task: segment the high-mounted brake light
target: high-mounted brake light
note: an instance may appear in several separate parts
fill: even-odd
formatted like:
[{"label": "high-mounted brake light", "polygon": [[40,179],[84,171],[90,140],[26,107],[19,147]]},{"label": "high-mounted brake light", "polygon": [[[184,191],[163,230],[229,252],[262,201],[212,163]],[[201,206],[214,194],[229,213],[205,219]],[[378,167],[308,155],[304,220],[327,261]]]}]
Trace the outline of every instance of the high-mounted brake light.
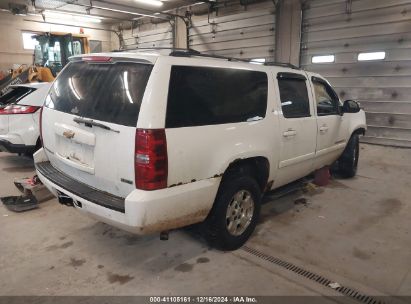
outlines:
[{"label": "high-mounted brake light", "polygon": [[136,188],[144,190],[153,190],[162,189],[167,187],[168,167],[167,144],[165,130],[163,129],[136,129],[135,146],[135,178]]},{"label": "high-mounted brake light", "polygon": [[84,61],[91,62],[110,62],[112,59],[112,57],[104,56],[84,56],[86,57],[82,57],[83,62]]},{"label": "high-mounted brake light", "polygon": [[36,112],[40,107],[33,106],[17,105],[9,105],[5,107],[0,109],[0,115],[20,114],[30,114]]}]

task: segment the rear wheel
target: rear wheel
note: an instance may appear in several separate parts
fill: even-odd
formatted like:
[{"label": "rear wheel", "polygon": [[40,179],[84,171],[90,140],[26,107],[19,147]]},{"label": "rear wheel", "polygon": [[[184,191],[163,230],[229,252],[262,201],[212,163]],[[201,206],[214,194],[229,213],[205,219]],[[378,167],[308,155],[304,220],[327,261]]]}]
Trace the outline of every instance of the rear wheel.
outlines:
[{"label": "rear wheel", "polygon": [[354,177],[356,174],[358,166],[359,154],[359,134],[353,134],[350,139],[343,153],[338,161],[338,172],[342,177],[349,178]]},{"label": "rear wheel", "polygon": [[260,210],[261,191],[256,180],[249,176],[231,175],[225,178],[219,190],[212,210],[203,225],[203,232],[208,243],[214,247],[223,250],[235,250],[242,246],[248,239],[254,230],[257,223]]}]

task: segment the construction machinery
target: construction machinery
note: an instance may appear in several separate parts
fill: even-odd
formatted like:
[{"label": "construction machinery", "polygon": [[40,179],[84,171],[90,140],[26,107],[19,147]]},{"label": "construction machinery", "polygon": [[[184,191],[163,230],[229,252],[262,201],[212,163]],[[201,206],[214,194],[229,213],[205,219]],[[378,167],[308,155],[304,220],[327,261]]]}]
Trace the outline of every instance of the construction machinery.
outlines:
[{"label": "construction machinery", "polygon": [[36,81],[45,82],[51,82],[68,62],[68,58],[71,56],[88,53],[90,52],[89,41],[87,36],[83,34],[73,34],[53,32],[34,35],[33,38],[39,43],[35,46],[32,66],[22,65],[16,69],[10,71],[10,72],[7,76],[0,80],[0,96],[4,94],[8,89],[10,85],[32,82]]}]

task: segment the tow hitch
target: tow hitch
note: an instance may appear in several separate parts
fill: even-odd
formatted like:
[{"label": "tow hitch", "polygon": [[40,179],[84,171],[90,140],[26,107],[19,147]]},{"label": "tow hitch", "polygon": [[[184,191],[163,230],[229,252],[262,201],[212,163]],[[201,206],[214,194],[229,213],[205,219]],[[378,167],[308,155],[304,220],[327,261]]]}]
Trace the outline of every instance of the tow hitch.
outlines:
[{"label": "tow hitch", "polygon": [[60,204],[65,205],[70,207],[74,207],[74,202],[72,198],[63,193],[59,191],[57,191],[58,195],[58,200]]},{"label": "tow hitch", "polygon": [[160,233],[160,240],[165,241],[167,241],[169,238],[169,231],[163,231],[161,232]]}]

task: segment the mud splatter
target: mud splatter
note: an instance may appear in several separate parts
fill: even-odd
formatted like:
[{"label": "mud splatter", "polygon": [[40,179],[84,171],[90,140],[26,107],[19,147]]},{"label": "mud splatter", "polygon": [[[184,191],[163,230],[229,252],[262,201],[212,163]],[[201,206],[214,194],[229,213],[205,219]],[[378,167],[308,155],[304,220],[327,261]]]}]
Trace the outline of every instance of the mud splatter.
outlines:
[{"label": "mud splatter", "polygon": [[358,232],[359,231],[363,231],[374,225],[380,223],[384,218],[389,217],[399,212],[402,208],[402,203],[399,199],[395,198],[387,198],[377,202],[376,205],[378,209],[371,214],[367,216],[360,218],[357,224],[352,227],[352,231]]},{"label": "mud splatter", "polygon": [[210,260],[206,257],[202,257],[198,258],[196,262],[200,264],[203,263],[208,263]]},{"label": "mud splatter", "polygon": [[346,185],[336,180],[331,180],[328,185],[327,187],[329,188],[340,189],[349,189],[351,188]]},{"label": "mud splatter", "polygon": [[66,242],[60,245],[53,245],[46,247],[46,250],[49,251],[53,251],[59,249],[65,249],[73,245],[75,243],[72,241],[68,241],[70,242]]},{"label": "mud splatter", "polygon": [[104,265],[98,265],[97,268],[100,269],[104,268]]},{"label": "mud splatter", "polygon": [[138,236],[134,235],[126,235],[125,237],[124,235],[125,242],[127,246],[131,246],[136,244],[140,239]]},{"label": "mud splatter", "polygon": [[69,265],[73,267],[78,267],[83,265],[86,261],[85,259],[79,259],[71,258],[70,261]]},{"label": "mud splatter", "polygon": [[69,242],[64,243],[58,247],[64,249],[69,247],[73,245],[73,241],[69,241]]},{"label": "mud splatter", "polygon": [[188,272],[192,271],[193,267],[193,265],[186,263],[184,263],[174,268],[176,271],[183,272]]},{"label": "mud splatter", "polygon": [[134,279],[134,277],[129,275],[123,275],[115,274],[110,272],[108,273],[107,274],[107,278],[109,282],[109,283],[114,284],[114,283],[118,283],[121,285],[125,284]]},{"label": "mud splatter", "polygon": [[355,247],[354,246],[353,252],[353,256],[359,259],[364,260],[369,260],[371,257],[372,256],[367,253]]}]

